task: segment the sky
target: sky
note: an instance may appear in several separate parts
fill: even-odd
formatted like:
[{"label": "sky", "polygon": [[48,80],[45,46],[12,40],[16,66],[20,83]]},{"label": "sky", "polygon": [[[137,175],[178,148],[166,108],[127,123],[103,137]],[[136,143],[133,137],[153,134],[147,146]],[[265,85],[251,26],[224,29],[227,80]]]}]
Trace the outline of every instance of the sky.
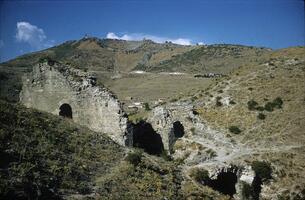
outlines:
[{"label": "sky", "polygon": [[276,49],[305,44],[304,21],[304,0],[298,0],[100,0],[90,1],[80,0],[76,1],[72,0],[0,0],[0,62],[6,61],[17,56],[51,47],[62,43],[68,40],[78,40],[86,35],[102,38],[107,38],[131,40],[141,40],[145,38],[161,43],[167,41],[184,45],[226,43],[268,47]]}]

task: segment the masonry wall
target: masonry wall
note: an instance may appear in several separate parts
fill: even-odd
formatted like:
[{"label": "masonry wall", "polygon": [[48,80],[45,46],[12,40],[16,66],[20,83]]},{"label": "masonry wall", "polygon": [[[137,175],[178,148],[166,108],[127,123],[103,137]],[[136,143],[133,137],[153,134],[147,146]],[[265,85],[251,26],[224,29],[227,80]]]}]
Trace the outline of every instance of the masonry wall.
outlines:
[{"label": "masonry wall", "polygon": [[108,134],[112,139],[120,144],[124,145],[126,140],[127,118],[121,108],[119,101],[105,88],[101,88],[95,85],[95,78],[90,74],[56,63],[51,66],[47,63],[41,63],[34,66],[33,71],[22,78],[23,86],[20,95],[20,102],[22,103],[27,107],[31,107],[57,115],[59,114],[60,106],[66,103],[70,105],[72,109],[72,120],[79,124],[86,126],[94,131],[101,132]]}]

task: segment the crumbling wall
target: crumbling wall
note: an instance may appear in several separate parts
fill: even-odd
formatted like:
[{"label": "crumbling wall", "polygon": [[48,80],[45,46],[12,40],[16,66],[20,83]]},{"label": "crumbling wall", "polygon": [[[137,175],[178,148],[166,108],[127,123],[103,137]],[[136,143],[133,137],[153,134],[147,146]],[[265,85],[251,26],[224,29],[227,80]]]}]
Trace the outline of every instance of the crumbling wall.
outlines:
[{"label": "crumbling wall", "polygon": [[70,105],[72,109],[72,120],[79,124],[86,126],[91,129],[98,132],[103,132],[109,135],[112,139],[120,144],[124,145],[126,140],[127,118],[126,114],[123,111],[119,102],[114,95],[105,88],[102,88],[95,85],[96,80],[92,74],[68,67],[58,63],[54,63],[50,65],[46,62],[35,65],[32,72],[23,76],[22,80],[23,84],[21,93],[20,94],[20,102],[24,104],[27,107],[31,107],[57,115],[59,114],[61,105],[66,104]]},{"label": "crumbling wall", "polygon": [[193,115],[192,111],[193,107],[191,104],[187,103],[177,103],[175,104],[170,104],[167,106],[159,106],[153,109],[151,113],[148,117],[147,120],[152,126],[157,133],[161,135],[162,141],[164,145],[164,149],[172,153],[174,144],[176,141],[180,136],[175,135],[175,133],[174,122],[179,123],[184,132],[190,132],[191,128],[193,127],[193,123],[190,119]]}]

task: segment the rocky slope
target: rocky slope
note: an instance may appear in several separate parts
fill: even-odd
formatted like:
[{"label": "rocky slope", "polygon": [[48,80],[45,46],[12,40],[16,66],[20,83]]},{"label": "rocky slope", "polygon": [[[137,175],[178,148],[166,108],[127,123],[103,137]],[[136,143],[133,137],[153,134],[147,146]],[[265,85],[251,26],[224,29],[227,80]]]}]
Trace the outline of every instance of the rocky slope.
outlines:
[{"label": "rocky slope", "polygon": [[196,112],[204,124],[199,124],[191,118],[193,125],[188,125],[189,129],[193,126],[192,130],[176,142],[175,147],[177,156],[182,158],[186,161],[185,170],[195,167],[210,170],[210,175],[214,174],[213,170],[226,169],[232,165],[245,166],[254,161],[266,161],[271,164],[273,171],[271,181],[263,184],[260,196],[261,199],[299,199],[304,198],[305,187],[304,160],[305,140],[304,136],[305,120],[304,106],[305,76],[305,47],[297,47],[272,52],[265,63],[242,66],[227,77],[222,78],[205,91],[200,92],[191,98]]},{"label": "rocky slope", "polygon": [[[104,84],[118,94],[119,100],[132,99],[125,102],[146,101],[146,109],[136,111],[127,117],[133,120],[135,129],[135,146],[142,148],[147,152],[154,149],[149,134],[159,134],[160,145],[171,153],[172,161],[161,148],[156,157],[136,151],[128,155],[128,149],[115,144],[105,137],[100,138],[92,137],[96,134],[66,120],[27,109],[1,101],[1,153],[6,159],[1,165],[1,194],[26,196],[30,194],[25,187],[26,183],[35,183],[30,190],[37,196],[44,190],[59,198],[101,198],[106,197],[112,199],[231,199],[305,199],[305,156],[305,138],[304,134],[305,124],[305,92],[305,47],[294,47],[275,51],[264,48],[247,47],[238,45],[182,46],[169,43],[157,44],[150,41],[134,41],[102,40],[95,38],[85,38],[78,41],[71,41],[43,51],[23,56],[0,65],[0,97],[9,101],[19,101],[19,93],[22,87],[21,76],[26,72],[31,71],[34,63],[47,56],[61,61],[72,68],[96,72],[98,85]],[[49,175],[60,181],[45,190],[41,185]],[[39,146],[51,143],[54,146],[45,153]],[[58,153],[57,149],[61,150],[60,161],[53,160],[52,155]],[[47,164],[46,171],[40,171],[40,161]],[[67,182],[74,169],[78,177]],[[57,174],[66,164],[68,172],[63,174]],[[55,143],[49,135],[59,136],[60,140]],[[209,72],[220,75],[210,78],[206,76]],[[67,148],[62,145],[68,141],[73,141]],[[85,144],[84,150],[79,149],[79,145],[73,144]],[[76,187],[81,182],[85,187]],[[154,104],[155,100],[161,100],[158,104]],[[79,163],[71,166],[66,163]],[[28,150],[27,140],[31,142]],[[139,74],[133,72],[140,69]],[[60,167],[57,162],[63,163]]]},{"label": "rocky slope", "polygon": [[105,135],[93,132],[72,122],[71,120],[30,109],[27,109],[20,105],[10,104],[0,100],[0,153],[1,157],[0,168],[0,199],[86,199],[90,198],[105,199],[169,199],[186,198],[189,194],[180,190],[182,178],[180,170],[173,163],[157,157],[145,154],[138,150],[134,153],[115,143]]}]

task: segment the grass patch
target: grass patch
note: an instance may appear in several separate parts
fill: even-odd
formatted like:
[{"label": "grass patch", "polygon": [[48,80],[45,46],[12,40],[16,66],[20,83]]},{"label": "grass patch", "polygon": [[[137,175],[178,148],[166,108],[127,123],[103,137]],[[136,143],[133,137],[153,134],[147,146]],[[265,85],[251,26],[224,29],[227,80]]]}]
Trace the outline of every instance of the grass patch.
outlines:
[{"label": "grass patch", "polygon": [[196,181],[202,184],[203,184],[209,180],[210,180],[209,176],[209,172],[207,170],[200,168],[195,168],[191,169],[190,173],[190,177],[194,179]]},{"label": "grass patch", "polygon": [[141,162],[142,158],[143,151],[141,150],[137,150],[133,152],[129,152],[125,159],[127,161],[133,165],[136,166]]}]

